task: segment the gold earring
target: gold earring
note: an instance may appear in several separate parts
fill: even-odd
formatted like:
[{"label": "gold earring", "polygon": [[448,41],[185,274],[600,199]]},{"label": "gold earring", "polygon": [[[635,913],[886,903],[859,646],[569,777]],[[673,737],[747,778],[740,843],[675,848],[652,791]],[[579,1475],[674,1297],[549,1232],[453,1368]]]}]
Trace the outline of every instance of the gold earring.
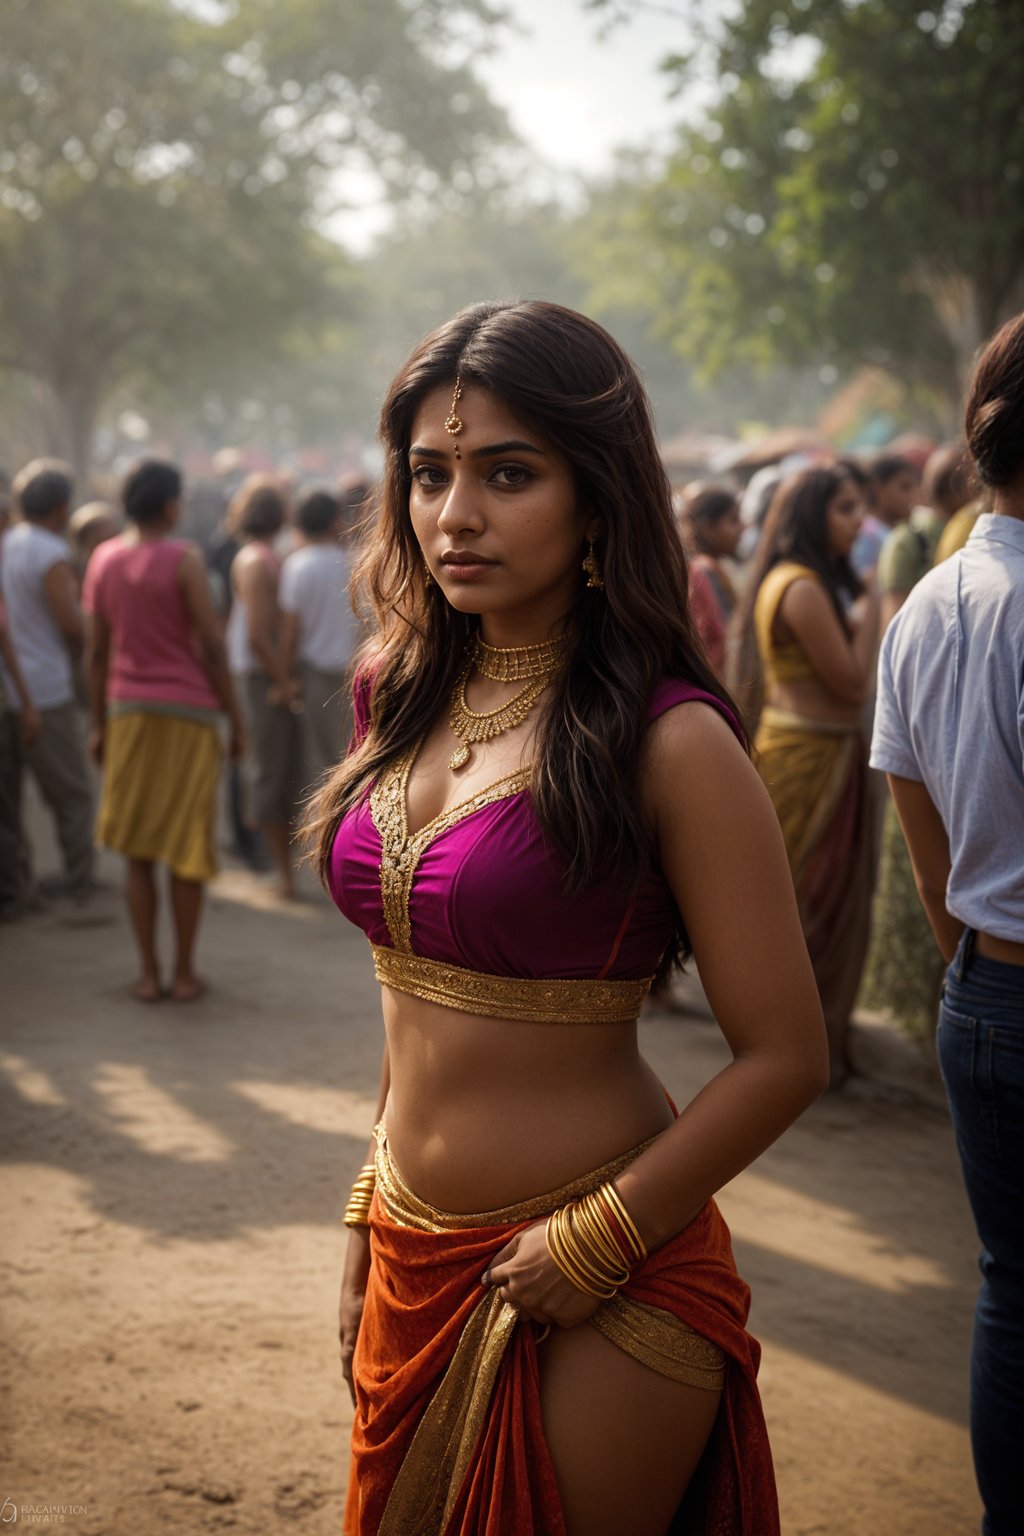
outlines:
[{"label": "gold earring", "polygon": [[430,587],[433,583],[433,577],[429,566],[424,559],[423,563],[424,583],[425,587]]},{"label": "gold earring", "polygon": [[588,577],[586,585],[591,589],[604,589],[604,583],[595,553],[594,542],[590,539],[588,552],[582,563],[582,568]]}]

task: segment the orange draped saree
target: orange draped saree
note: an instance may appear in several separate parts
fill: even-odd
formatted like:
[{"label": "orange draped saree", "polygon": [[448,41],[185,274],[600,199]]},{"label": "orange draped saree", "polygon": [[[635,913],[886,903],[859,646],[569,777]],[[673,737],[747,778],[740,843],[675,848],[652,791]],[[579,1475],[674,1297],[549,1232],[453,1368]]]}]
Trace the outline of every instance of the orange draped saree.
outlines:
[{"label": "orange draped saree", "polygon": [[[438,1212],[408,1190],[391,1161],[384,1129],[378,1127],[377,1192],[371,1212],[371,1268],[354,1365],[357,1403],[345,1521],[346,1536],[565,1536],[560,1499],[541,1423],[536,1327],[481,1283],[481,1275],[515,1232],[624,1169],[642,1147],[547,1196],[475,1217]],[[685,1230],[646,1259],[614,1299],[602,1304],[587,1322],[662,1375],[724,1391],[714,1431],[671,1530],[681,1536],[779,1536],[779,1519],[770,1450],[756,1383],[760,1346],[745,1330],[750,1292],[735,1270],[727,1226],[711,1200]]]}]

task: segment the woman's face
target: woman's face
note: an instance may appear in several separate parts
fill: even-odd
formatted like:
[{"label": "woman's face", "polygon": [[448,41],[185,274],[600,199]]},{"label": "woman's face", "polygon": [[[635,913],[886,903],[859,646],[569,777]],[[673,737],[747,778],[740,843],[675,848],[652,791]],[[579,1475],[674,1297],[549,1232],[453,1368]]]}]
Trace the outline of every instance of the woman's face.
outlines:
[{"label": "woman's face", "polygon": [[862,498],[856,483],[851,479],[844,479],[828,503],[826,514],[826,538],[829,554],[837,559],[849,556],[862,526],[864,514]]},{"label": "woman's face", "polygon": [[731,558],[735,557],[743,531],[743,527],[738,504],[734,504],[732,508],[715,521],[710,532],[710,540],[717,556]]},{"label": "woman's face", "polygon": [[452,408],[454,385],[439,387],[424,398],[413,420],[409,465],[412,477],[409,504],[413,529],[428,568],[451,606],[461,612],[479,614],[510,644],[520,632],[525,642],[546,637],[574,607],[585,580],[580,566],[587,537],[596,537],[601,527],[578,506],[570,463],[535,429],[520,422],[501,398],[479,385],[466,384],[456,407],[464,429],[454,438],[444,424]]}]

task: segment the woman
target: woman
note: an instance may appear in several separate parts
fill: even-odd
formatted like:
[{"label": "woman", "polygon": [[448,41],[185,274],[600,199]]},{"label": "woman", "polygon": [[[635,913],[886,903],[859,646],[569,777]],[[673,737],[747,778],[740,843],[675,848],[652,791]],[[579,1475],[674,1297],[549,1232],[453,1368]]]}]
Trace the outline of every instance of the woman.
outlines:
[{"label": "woman", "polygon": [[193,962],[205,883],[215,874],[214,813],[221,754],[217,726],[221,710],[230,718],[232,757],[243,751],[243,731],[201,554],[195,546],[171,536],[180,515],[182,479],[176,466],[146,459],[129,474],[121,491],[128,531],[96,548],[87,569],[82,599],[87,617],[87,669],[92,717],[90,753],[105,772],[96,840],[127,857],[127,902],[143,970],[133,992],[141,1001],[154,1002],[164,995],[156,941],[158,906],[155,864],[168,865],[176,947],[171,997],[178,1002],[193,1001],[205,990]]},{"label": "woman", "polygon": [[738,497],[729,488],[707,485],[687,494],[680,519],[680,530],[688,557],[689,597],[694,623],[712,668],[718,677],[724,677],[727,628],[736,603],[732,581],[722,560],[735,558],[743,532]]},{"label": "woman", "polygon": [[779,488],[740,611],[740,623],[753,624],[763,672],[765,700],[755,742],[758,765],[780,818],[805,935],[821,998],[829,1040],[831,1086],[838,1088],[849,1070],[847,1047],[848,1020],[857,992],[868,939],[871,857],[861,716],[871,685],[878,627],[878,597],[865,590],[849,561],[864,515],[855,480],[839,465],[809,468]]},{"label": "woman", "polygon": [[[313,804],[307,829],[335,901],[371,938],[387,1033],[375,1145],[345,1214],[351,1229],[340,1303],[342,1361],[357,1404],[346,1528],[350,1536],[414,1531],[663,1536],[683,1505],[690,1530],[768,1534],[779,1530],[771,1463],[754,1379],[759,1349],[743,1328],[748,1304],[712,1194],[774,1139],[824,1086],[823,1027],[776,820],[688,620],[685,569],[644,392],[631,362],[596,324],[552,304],[474,305],[427,337],[395,378],[382,412],[386,465],[376,524],[361,561],[380,625],[358,668],[355,747]],[[735,1059],[678,1117],[637,1050],[635,1022],[653,974],[691,948]]]},{"label": "woman", "polygon": [[965,548],[930,573],[912,591],[884,637],[871,764],[886,773],[910,853],[917,886],[948,969],[939,1011],[938,1052],[956,1131],[963,1176],[980,1240],[982,1282],[976,1309],[972,1347],[970,1405],[972,1444],[987,1536],[1010,1536],[1020,1531],[1024,1498],[1024,1168],[1024,882],[1020,876],[1024,836],[1024,770],[1022,766],[1024,618],[1024,320],[1023,313],[1000,329],[982,354],[969,387],[965,419],[967,444],[995,510],[980,514]]},{"label": "woman", "polygon": [[229,507],[228,524],[242,544],[229,569],[233,599],[226,629],[230,669],[239,682],[251,738],[251,811],[277,871],[276,893],[286,900],[294,899],[295,889],[290,846],[301,775],[301,723],[298,685],[290,676],[282,636],[282,613],[278,599],[282,567],[272,542],[284,526],[288,506],[281,485],[270,476],[254,475],[244,481]]}]

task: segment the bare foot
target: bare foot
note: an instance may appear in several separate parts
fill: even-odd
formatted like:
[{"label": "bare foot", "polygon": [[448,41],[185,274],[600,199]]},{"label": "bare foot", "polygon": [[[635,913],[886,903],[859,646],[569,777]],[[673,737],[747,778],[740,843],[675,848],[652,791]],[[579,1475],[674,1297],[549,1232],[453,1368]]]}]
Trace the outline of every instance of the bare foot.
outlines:
[{"label": "bare foot", "polygon": [[207,989],[207,984],[202,978],[189,974],[175,978],[170,994],[173,1001],[180,1002],[192,1002],[201,997]]},{"label": "bare foot", "polygon": [[132,995],[138,1000],[148,1003],[154,1003],[160,1000],[163,995],[159,980],[156,976],[144,976],[132,987]]}]

